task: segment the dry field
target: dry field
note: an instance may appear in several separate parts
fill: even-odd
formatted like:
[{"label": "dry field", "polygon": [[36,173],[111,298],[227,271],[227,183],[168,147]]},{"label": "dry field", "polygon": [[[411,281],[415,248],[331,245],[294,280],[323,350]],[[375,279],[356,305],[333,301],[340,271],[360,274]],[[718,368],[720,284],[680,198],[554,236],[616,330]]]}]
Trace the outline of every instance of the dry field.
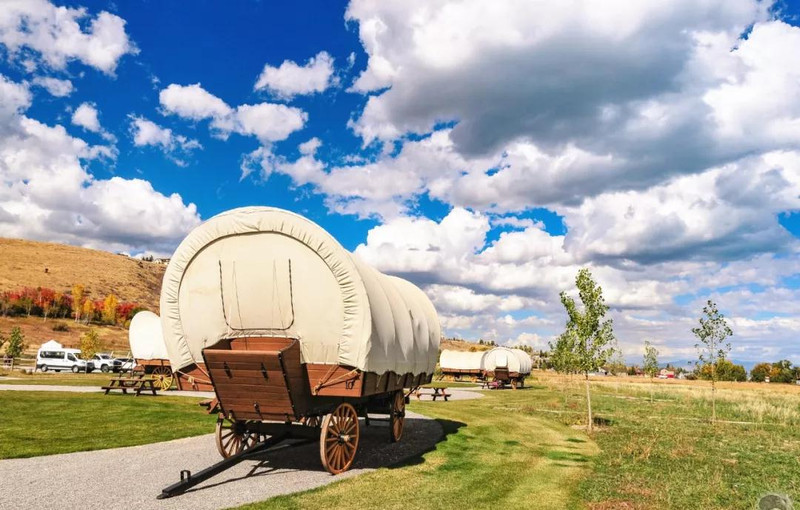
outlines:
[{"label": "dry field", "polygon": [[74,284],[82,284],[93,299],[100,299],[113,292],[122,301],[135,302],[157,312],[162,277],[166,266],[160,264],[140,261],[103,251],[82,248],[60,244],[0,238],[0,291],[17,290],[23,287],[48,287],[60,292],[70,291]]},{"label": "dry field", "polygon": [[[19,326],[24,334],[27,345],[26,354],[35,355],[40,345],[50,339],[54,339],[66,347],[79,348],[81,334],[91,328],[95,329],[103,340],[108,351],[114,351],[115,355],[124,356],[129,352],[128,330],[122,327],[102,326],[93,325],[89,326],[69,319],[49,319],[45,321],[40,317],[0,317],[0,332],[7,337],[12,327]],[[70,331],[53,331],[53,326],[60,323],[66,324]]]}]

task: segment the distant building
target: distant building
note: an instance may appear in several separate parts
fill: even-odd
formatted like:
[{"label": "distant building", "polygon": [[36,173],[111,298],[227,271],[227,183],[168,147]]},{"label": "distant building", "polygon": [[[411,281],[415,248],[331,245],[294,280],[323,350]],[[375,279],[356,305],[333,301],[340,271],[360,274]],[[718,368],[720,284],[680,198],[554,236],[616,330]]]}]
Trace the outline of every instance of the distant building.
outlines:
[{"label": "distant building", "polygon": [[659,378],[662,379],[674,379],[675,377],[675,371],[666,369],[661,369],[659,373]]},{"label": "distant building", "polygon": [[153,260],[156,263],[166,265],[170,262],[170,258],[157,258]]}]

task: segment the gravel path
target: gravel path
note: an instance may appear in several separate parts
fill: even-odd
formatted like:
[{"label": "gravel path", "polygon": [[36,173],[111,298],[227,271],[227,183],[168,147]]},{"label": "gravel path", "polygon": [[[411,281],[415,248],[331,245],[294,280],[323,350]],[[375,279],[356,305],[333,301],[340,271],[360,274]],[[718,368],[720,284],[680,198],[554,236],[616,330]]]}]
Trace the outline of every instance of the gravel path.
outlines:
[{"label": "gravel path", "polygon": [[[30,384],[26,385],[20,384],[0,384],[0,391],[42,391],[63,392],[92,393],[103,392],[104,390],[95,386],[79,386],[57,385],[40,385]],[[159,395],[170,396],[177,396],[201,398],[212,398],[215,396],[214,392],[190,391],[169,391],[159,393]],[[148,397],[152,397],[152,395],[144,392],[141,396]]]},{"label": "gravel path", "polygon": [[417,457],[435,445],[444,434],[437,421],[408,412],[402,441],[393,444],[388,441],[389,432],[387,423],[374,423],[366,428],[361,420],[362,434],[353,470],[334,477],[321,469],[317,443],[268,452],[256,459],[245,461],[181,496],[164,500],[155,499],[164,487],[178,480],[180,470],[187,469],[195,472],[220,460],[212,435],[207,435],[154,444],[106,450],[0,461],[0,509],[30,508],[45,509],[81,508],[218,509],[267,499],[274,496],[305,490],[357,475],[413,457]]},{"label": "gravel path", "polygon": [[[97,387],[91,386],[42,385],[0,384],[0,391],[42,391],[65,392],[93,393],[105,391]],[[474,388],[448,388],[450,395],[449,400],[466,400],[479,398],[483,397],[480,387]],[[162,392],[158,395],[171,396],[177,396],[203,398],[212,398],[215,396],[214,392],[186,391],[170,391],[166,393]],[[426,396],[421,400],[426,401],[431,401],[430,396]],[[152,395],[146,394],[142,394],[144,398],[152,397]],[[436,402],[443,402],[441,399]]]}]

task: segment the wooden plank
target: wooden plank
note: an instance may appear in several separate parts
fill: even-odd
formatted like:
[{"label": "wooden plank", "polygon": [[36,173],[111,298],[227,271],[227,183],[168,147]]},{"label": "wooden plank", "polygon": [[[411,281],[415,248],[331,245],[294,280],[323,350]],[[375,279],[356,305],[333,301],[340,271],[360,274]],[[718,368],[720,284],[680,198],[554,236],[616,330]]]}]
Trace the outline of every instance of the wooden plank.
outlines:
[{"label": "wooden plank", "polygon": [[235,338],[230,341],[230,350],[237,350],[264,351],[281,350],[290,346],[295,340],[290,338],[268,337],[254,337],[250,338]]},{"label": "wooden plank", "polygon": [[262,363],[266,370],[282,371],[282,367],[276,353],[276,357],[269,357],[265,356],[255,357],[251,359],[235,359],[231,358],[216,360],[208,359],[207,368],[209,371],[227,368],[230,370],[242,369],[251,370],[261,370]]}]

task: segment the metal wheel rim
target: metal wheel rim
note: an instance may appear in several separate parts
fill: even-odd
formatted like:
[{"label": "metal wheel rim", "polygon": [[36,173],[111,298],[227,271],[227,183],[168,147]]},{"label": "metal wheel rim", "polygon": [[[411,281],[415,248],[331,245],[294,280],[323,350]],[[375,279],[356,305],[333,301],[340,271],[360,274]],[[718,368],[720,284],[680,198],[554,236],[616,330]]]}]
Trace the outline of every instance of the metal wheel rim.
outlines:
[{"label": "metal wheel rim", "polygon": [[332,474],[338,474],[347,470],[351,467],[357,450],[359,438],[359,427],[357,411],[349,403],[342,403],[330,414],[326,415],[323,421],[320,437],[320,456],[324,468]]}]

